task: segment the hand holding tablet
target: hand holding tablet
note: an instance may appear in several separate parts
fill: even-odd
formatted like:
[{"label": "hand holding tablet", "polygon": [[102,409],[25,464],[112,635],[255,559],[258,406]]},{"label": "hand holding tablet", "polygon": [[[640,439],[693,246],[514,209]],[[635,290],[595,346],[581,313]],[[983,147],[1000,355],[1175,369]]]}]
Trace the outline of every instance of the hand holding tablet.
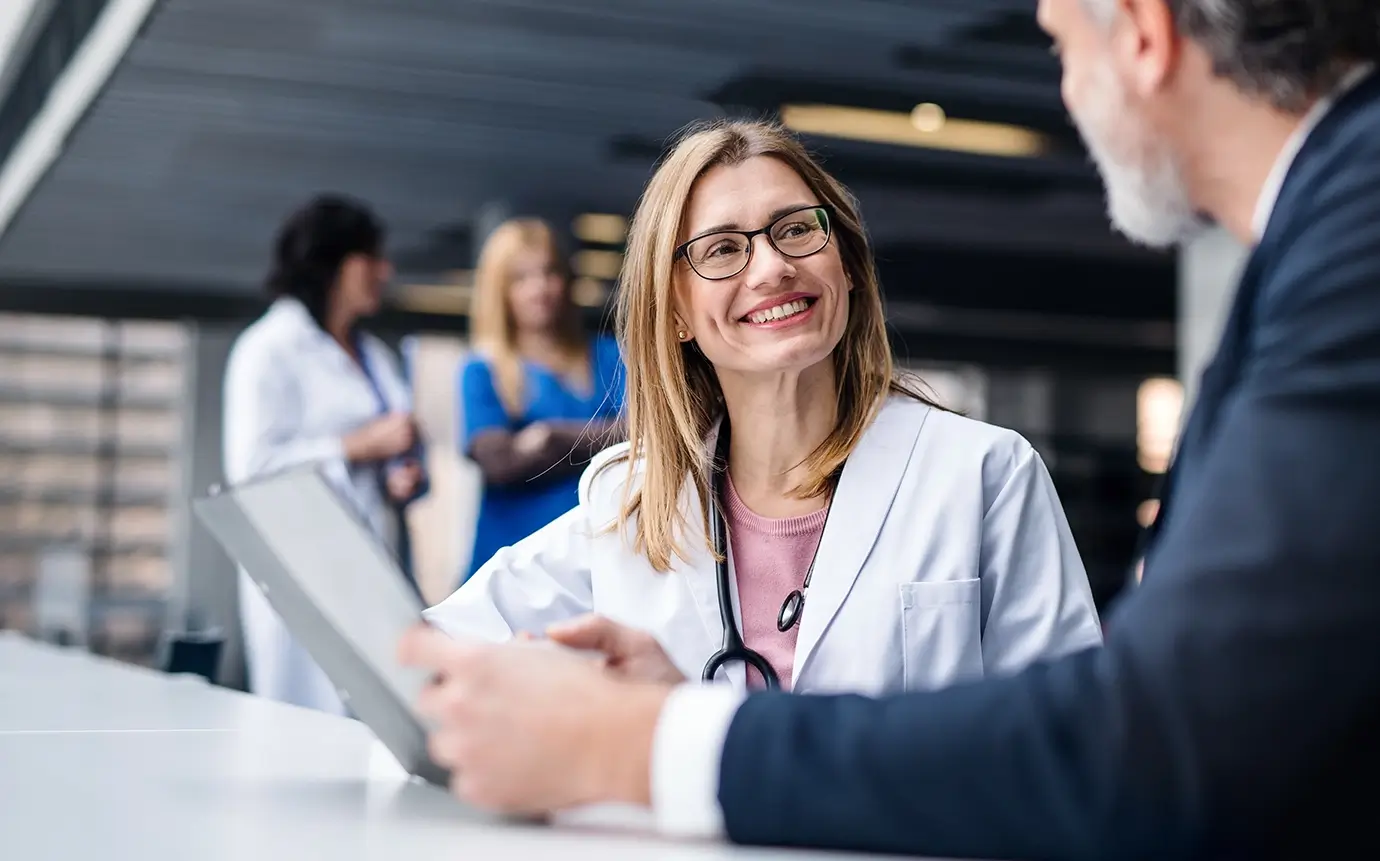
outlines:
[{"label": "hand holding tablet", "polygon": [[424,625],[408,630],[398,649],[402,664],[422,670],[432,679],[417,700],[417,711],[431,728],[427,747],[433,761],[453,772],[452,790],[464,800],[483,808],[538,815],[612,800],[646,805],[650,799],[637,796],[650,764],[607,755],[608,750],[651,750],[650,739],[638,739],[648,710],[659,711],[667,690],[661,685],[636,685],[633,705],[615,721],[592,721],[589,716],[604,713],[614,699],[624,703],[630,685],[605,670],[603,660],[541,640],[520,640],[501,644],[462,642]]}]

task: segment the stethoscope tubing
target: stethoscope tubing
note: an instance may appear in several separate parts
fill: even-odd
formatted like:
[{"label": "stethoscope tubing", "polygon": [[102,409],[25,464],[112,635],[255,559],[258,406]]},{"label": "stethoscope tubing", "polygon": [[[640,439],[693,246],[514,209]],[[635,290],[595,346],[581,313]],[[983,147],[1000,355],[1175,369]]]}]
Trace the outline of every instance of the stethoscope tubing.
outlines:
[{"label": "stethoscope tubing", "polygon": [[724,477],[727,467],[729,444],[729,423],[726,415],[722,420],[716,447],[716,460],[711,474],[709,527],[711,542],[716,555],[717,593],[723,631],[722,648],[708,659],[704,667],[702,677],[703,682],[712,682],[719,670],[735,660],[755,669],[760,673],[767,688],[773,690],[781,688],[779,676],[766,658],[745,645],[737,624],[732,603],[732,585],[729,567],[725,524],[721,505]]}]

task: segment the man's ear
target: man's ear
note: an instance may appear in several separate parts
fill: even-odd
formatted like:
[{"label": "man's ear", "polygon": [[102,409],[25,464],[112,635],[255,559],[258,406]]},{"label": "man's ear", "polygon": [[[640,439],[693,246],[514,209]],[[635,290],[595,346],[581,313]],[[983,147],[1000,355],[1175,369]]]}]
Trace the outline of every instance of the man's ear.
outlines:
[{"label": "man's ear", "polygon": [[1171,77],[1181,49],[1181,43],[1172,12],[1166,0],[1117,0],[1121,13],[1111,25],[1113,29],[1111,37],[1116,62],[1121,66],[1127,80],[1140,96],[1149,96],[1163,89]]}]

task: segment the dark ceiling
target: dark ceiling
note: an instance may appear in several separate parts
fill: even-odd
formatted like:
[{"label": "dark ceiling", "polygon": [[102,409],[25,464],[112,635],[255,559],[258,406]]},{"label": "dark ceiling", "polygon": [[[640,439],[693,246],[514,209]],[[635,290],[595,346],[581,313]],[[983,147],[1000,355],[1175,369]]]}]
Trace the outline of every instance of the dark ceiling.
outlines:
[{"label": "dark ceiling", "polygon": [[566,224],[578,212],[629,213],[665,139],[690,120],[727,114],[765,115],[792,101],[909,111],[917,102],[936,102],[955,118],[1013,123],[1045,133],[1052,145],[1043,158],[1001,158],[820,138],[808,141],[861,199],[895,317],[913,350],[950,359],[990,355],[1006,361],[1121,362],[1147,371],[1173,369],[1173,260],[1136,250],[1108,231],[1099,184],[1058,99],[1058,68],[1034,22],[1032,0],[284,0],[164,0],[63,153],[0,241],[0,305],[46,307],[54,296],[119,297],[129,306],[215,314],[255,298],[272,233],[285,212],[318,189],[344,190],[370,200],[391,223],[393,251],[407,280],[426,280],[472,263],[471,230],[485,211],[534,212]]}]

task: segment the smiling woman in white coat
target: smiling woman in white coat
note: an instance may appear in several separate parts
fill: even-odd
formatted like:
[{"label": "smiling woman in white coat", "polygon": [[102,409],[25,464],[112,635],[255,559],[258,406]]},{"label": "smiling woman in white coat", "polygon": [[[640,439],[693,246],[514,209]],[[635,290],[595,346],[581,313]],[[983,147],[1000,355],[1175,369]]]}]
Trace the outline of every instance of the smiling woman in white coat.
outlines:
[{"label": "smiling woman in white coat", "polygon": [[[360,320],[377,312],[391,269],[383,254],[384,227],[363,204],[341,197],[323,195],[293,214],[279,232],[268,288],[275,298],[270,308],[238,337],[229,356],[224,384],[223,454],[226,480],[233,484],[290,467],[315,463],[335,489],[406,566],[407,536],[401,510],[427,490],[408,389],[393,354],[381,340],[361,329]],[[240,572],[239,597],[250,691],[273,699],[336,713],[346,711],[330,680],[291,635],[250,578]]]},{"label": "smiling woman in white coat", "polygon": [[[744,686],[875,694],[932,688],[1022,668],[1030,663],[1101,643],[1101,632],[1086,574],[1048,472],[1032,447],[1015,432],[965,418],[932,404],[918,384],[895,371],[872,254],[854,200],[788,133],[767,124],[725,121],[691,132],[662,160],[633,219],[619,293],[618,325],[627,365],[627,442],[602,453],[582,476],[577,507],[543,529],[496,554],[467,584],[425,614],[431,625],[459,639],[504,640],[520,633],[605,651],[607,666],[626,675],[698,678]],[[431,705],[454,701],[431,690]]]}]

